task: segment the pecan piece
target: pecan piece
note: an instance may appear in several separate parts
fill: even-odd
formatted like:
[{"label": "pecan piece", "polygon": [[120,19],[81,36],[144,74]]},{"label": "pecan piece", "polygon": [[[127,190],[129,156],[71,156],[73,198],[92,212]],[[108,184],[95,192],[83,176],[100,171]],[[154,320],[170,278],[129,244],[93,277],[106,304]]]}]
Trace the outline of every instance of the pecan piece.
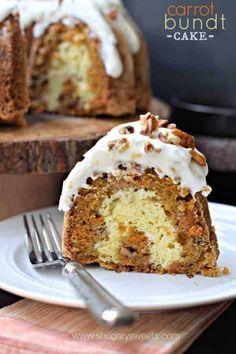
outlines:
[{"label": "pecan piece", "polygon": [[140,119],[142,127],[141,134],[151,136],[152,132],[156,130],[157,127],[158,129],[158,116],[154,116],[153,114],[149,112],[149,113],[140,116]]},{"label": "pecan piece", "polygon": [[114,148],[118,149],[119,152],[123,152],[127,150],[130,146],[130,145],[127,139],[125,138],[120,139],[122,140],[115,140],[108,142],[108,148],[109,150],[113,150]]},{"label": "pecan piece", "polygon": [[134,127],[130,126],[124,126],[126,127],[122,127],[119,129],[119,133],[123,135],[126,134],[130,134],[134,133]]},{"label": "pecan piece", "polygon": [[195,150],[191,149],[190,152],[190,153],[192,160],[193,160],[201,166],[206,166],[206,157],[202,154],[199,153]]},{"label": "pecan piece", "polygon": [[153,145],[149,142],[146,142],[144,147],[144,151],[147,153],[149,153],[155,151],[155,149]]},{"label": "pecan piece", "polygon": [[115,140],[108,142],[108,148],[109,150],[113,150],[113,149],[116,145],[117,141]]},{"label": "pecan piece", "polygon": [[181,138],[176,135],[172,133],[167,137],[167,143],[173,144],[176,145],[180,145],[181,143]]},{"label": "pecan piece", "polygon": [[119,152],[125,152],[130,146],[129,141],[125,138],[123,138],[118,142],[120,146],[119,148]]},{"label": "pecan piece", "polygon": [[186,148],[190,148],[194,149],[195,147],[195,141],[194,137],[186,133],[179,129],[175,128],[176,129],[173,129],[172,133],[181,139],[180,145]]}]

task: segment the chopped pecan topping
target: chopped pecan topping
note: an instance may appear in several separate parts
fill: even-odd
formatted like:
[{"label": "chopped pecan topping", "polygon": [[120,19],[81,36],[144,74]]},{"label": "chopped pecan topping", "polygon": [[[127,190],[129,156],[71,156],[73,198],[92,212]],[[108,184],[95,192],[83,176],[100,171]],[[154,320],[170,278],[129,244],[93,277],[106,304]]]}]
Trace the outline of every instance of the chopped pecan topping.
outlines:
[{"label": "chopped pecan topping", "polygon": [[124,134],[130,134],[134,133],[134,127],[130,126],[124,126],[126,127],[122,127],[119,129],[119,133],[123,135]]},{"label": "chopped pecan topping", "polygon": [[108,142],[108,148],[109,150],[113,150],[113,149],[116,145],[117,141],[116,140]]},{"label": "chopped pecan topping", "polygon": [[144,147],[144,151],[147,153],[149,153],[155,151],[155,149],[153,145],[149,142],[146,142]]},{"label": "chopped pecan topping", "polygon": [[195,150],[191,149],[190,152],[190,153],[192,160],[193,160],[201,166],[206,166],[206,157],[202,154],[201,154]]},{"label": "chopped pecan topping", "polygon": [[108,148],[109,150],[118,149],[119,152],[123,152],[127,150],[130,146],[130,145],[127,139],[125,138],[120,139],[122,140],[115,140],[108,142]]},{"label": "chopped pecan topping", "polygon": [[179,144],[180,145],[186,148],[190,148],[194,149],[195,147],[195,141],[194,137],[186,133],[179,129],[175,128],[174,130],[173,128],[172,134],[173,134],[180,138],[181,140]]},{"label": "chopped pecan topping", "polygon": [[129,150],[127,149],[131,146],[130,145],[127,139],[125,138],[123,138],[118,142],[120,146],[119,148],[119,152],[123,152],[127,150]]},{"label": "chopped pecan topping", "polygon": [[155,131],[158,126],[158,120],[159,122],[158,116],[155,116],[149,112],[149,113],[140,116],[141,126],[142,124],[142,129],[141,134],[149,136],[151,136],[152,132]]},{"label": "chopped pecan topping", "polygon": [[181,143],[181,138],[176,135],[175,136],[172,132],[167,138],[167,141],[165,142],[176,145],[180,145]]}]

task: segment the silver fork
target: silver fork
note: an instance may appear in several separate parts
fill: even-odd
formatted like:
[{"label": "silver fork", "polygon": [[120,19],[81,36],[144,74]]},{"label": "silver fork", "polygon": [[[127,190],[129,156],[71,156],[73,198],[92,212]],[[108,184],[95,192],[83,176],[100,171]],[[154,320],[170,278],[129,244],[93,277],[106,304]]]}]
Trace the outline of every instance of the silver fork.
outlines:
[{"label": "silver fork", "polygon": [[38,268],[57,265],[61,265],[63,268],[63,274],[78,291],[87,305],[89,310],[96,320],[103,324],[112,327],[123,326],[131,324],[137,319],[138,315],[125,306],[111,294],[91,276],[91,275],[80,263],[71,261],[63,257],[61,249],[61,239],[51,216],[48,212],[47,215],[39,214],[37,219],[33,214],[31,218],[26,215],[23,216],[25,231],[25,239],[30,261],[33,266]]}]

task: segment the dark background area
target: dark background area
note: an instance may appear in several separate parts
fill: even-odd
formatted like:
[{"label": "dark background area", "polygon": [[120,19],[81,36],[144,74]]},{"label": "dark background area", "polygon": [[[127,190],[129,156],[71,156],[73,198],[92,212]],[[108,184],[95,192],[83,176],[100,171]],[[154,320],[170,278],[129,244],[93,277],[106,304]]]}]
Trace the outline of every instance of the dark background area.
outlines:
[{"label": "dark background area", "polygon": [[179,5],[210,4],[210,0],[184,0],[123,0],[132,16],[140,26],[146,38],[149,47],[151,66],[153,90],[156,95],[169,101],[171,97],[177,93],[182,94],[205,90],[223,91],[236,90],[236,48],[235,44],[236,30],[236,4],[235,0],[215,0],[216,11],[220,16],[223,12],[226,18],[225,25],[225,30],[220,30],[214,31],[215,37],[206,41],[177,41],[166,38],[166,32],[164,28],[164,16],[169,5]]}]

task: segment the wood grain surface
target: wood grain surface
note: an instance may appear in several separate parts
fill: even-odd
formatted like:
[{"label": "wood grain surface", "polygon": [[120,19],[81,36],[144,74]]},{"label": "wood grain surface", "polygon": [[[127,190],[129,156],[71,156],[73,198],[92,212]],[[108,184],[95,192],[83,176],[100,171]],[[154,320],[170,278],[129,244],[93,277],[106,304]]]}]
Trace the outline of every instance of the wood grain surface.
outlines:
[{"label": "wood grain surface", "polygon": [[230,301],[207,306],[159,313],[148,313],[140,315],[139,320],[132,326],[115,329],[104,328],[96,323],[86,310],[50,305],[28,300],[23,300],[0,311],[0,345],[2,354],[15,353],[24,353],[33,354],[37,352],[48,354],[54,353],[63,354],[96,354],[116,354],[120,353],[127,354],[174,354],[183,353],[216,318],[229,307]]}]

